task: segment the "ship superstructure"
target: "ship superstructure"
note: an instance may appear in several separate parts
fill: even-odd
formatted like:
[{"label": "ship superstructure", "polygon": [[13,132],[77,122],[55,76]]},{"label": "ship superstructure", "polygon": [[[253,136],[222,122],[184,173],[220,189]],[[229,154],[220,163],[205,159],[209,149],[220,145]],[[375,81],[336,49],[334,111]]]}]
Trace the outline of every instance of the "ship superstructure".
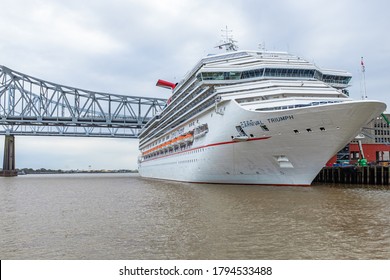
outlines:
[{"label": "ship superstructure", "polygon": [[262,184],[291,185],[308,185],[330,157],[356,136],[362,126],[385,110],[386,105],[378,101],[361,100],[355,101],[350,98],[347,88],[351,79],[351,74],[345,71],[323,69],[297,56],[284,52],[277,52],[261,50],[249,51],[234,51],[208,56],[200,60],[181,82],[177,84],[160,81],[158,84],[172,89],[172,95],[163,111],[151,119],[140,134],[140,146],[139,169],[141,176],[172,180],[211,183]]}]

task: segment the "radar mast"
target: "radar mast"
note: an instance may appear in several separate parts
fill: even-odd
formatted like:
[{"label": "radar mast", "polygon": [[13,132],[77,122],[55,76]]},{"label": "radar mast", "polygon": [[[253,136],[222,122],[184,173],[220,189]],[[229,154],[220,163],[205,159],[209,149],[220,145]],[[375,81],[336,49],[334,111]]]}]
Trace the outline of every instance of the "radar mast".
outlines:
[{"label": "radar mast", "polygon": [[238,50],[238,46],[236,45],[237,41],[235,40],[233,40],[232,32],[233,31],[228,29],[228,26],[226,26],[225,29],[221,29],[221,32],[223,32],[222,37],[223,38],[220,43],[220,44],[215,47],[220,49],[224,48],[227,52],[232,51],[236,51]]}]

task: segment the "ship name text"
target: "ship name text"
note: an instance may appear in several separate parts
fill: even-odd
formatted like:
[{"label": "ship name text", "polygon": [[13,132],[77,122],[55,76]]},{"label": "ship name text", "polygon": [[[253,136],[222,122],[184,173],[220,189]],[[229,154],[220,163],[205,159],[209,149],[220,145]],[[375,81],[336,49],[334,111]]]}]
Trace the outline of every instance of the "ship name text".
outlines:
[{"label": "ship name text", "polygon": [[[261,120],[246,120],[240,122],[240,126],[243,128],[257,126],[263,126],[264,124],[265,123]],[[266,122],[271,123],[276,123],[285,121],[292,120],[294,119],[294,115],[287,115],[283,116],[280,116],[266,119]]]},{"label": "ship name text", "polygon": [[289,120],[293,120],[294,118],[294,116],[292,115],[287,115],[283,116],[270,118],[267,119],[268,123],[275,123]]},{"label": "ship name text", "polygon": [[256,126],[260,126],[265,124],[260,120],[252,121],[254,120],[248,120],[246,121],[241,121],[240,124],[242,128]]}]

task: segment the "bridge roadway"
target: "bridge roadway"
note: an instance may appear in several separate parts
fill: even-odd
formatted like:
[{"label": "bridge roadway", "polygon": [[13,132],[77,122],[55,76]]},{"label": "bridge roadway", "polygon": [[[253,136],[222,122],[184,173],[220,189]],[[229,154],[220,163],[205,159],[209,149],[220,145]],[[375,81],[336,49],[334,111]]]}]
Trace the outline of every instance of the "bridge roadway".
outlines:
[{"label": "bridge roadway", "polygon": [[3,168],[3,173],[15,173],[14,135],[39,136],[62,136],[85,137],[135,138],[137,138],[141,129],[157,112],[162,110],[166,103],[166,99],[131,96],[96,92],[65,86],[35,78],[0,65],[0,135],[6,135]]}]

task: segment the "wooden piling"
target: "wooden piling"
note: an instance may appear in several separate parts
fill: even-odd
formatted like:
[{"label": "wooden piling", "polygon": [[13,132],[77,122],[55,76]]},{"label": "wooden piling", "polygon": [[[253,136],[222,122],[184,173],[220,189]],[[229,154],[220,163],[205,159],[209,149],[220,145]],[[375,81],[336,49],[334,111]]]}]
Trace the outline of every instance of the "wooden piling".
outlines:
[{"label": "wooden piling", "polygon": [[354,184],[373,185],[390,185],[390,166],[371,166],[361,167],[350,166],[346,167],[324,167],[317,176],[313,182],[330,183]]}]

